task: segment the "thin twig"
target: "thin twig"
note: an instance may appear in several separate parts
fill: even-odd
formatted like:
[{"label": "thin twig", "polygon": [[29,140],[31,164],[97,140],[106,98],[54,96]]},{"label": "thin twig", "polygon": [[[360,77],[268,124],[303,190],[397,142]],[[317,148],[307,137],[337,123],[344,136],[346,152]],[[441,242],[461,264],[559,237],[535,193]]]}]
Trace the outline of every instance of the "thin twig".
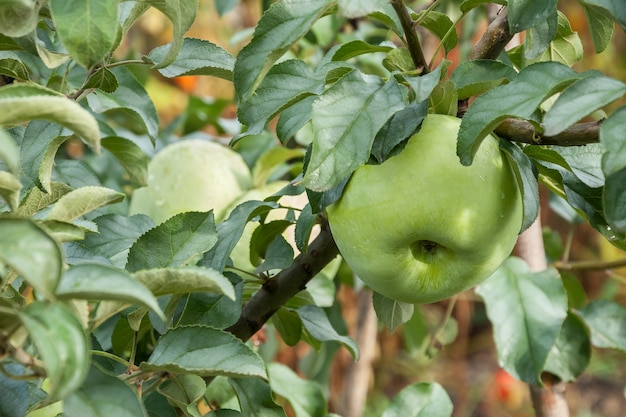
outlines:
[{"label": "thin twig", "polygon": [[423,53],[417,32],[415,23],[412,19],[403,0],[391,0],[391,4],[399,18],[405,34],[406,45],[411,55],[414,64],[417,69],[422,69],[422,73],[425,74],[429,72],[429,68]]},{"label": "thin twig", "polygon": [[571,271],[581,271],[600,270],[604,270],[618,268],[626,266],[626,258],[610,261],[588,261],[566,262],[558,261],[553,263],[554,267],[560,270]]}]

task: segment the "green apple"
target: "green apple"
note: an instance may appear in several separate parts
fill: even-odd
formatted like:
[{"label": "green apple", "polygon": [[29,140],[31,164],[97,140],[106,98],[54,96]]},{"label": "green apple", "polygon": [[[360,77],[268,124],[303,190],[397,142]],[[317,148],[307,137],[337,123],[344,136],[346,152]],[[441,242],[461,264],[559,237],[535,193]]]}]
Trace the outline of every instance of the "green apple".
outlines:
[{"label": "green apple", "polygon": [[216,143],[198,139],[187,139],[167,146],[157,153],[148,166],[147,186],[134,191],[130,206],[130,214],[147,214],[158,224],[174,215],[189,211],[199,211],[204,212],[213,209],[216,219],[222,217],[224,213],[238,197],[251,187],[252,183],[250,171],[241,156],[230,148]]},{"label": "green apple", "polygon": [[405,303],[429,303],[444,299],[474,286],[492,274],[510,254],[520,231],[523,214],[523,205],[515,174],[499,147],[498,139],[490,135],[483,140],[470,167],[461,165],[456,154],[456,142],[460,119],[450,116],[433,114],[426,117],[419,132],[410,138],[402,152],[378,165],[365,165],[355,171],[339,200],[326,210],[332,233],[342,256],[355,273],[374,290],[386,297]]},{"label": "green apple", "polygon": [[43,4],[43,0],[4,0],[0,2],[0,33],[9,37],[21,37],[27,35],[36,29],[39,19],[39,11]]}]

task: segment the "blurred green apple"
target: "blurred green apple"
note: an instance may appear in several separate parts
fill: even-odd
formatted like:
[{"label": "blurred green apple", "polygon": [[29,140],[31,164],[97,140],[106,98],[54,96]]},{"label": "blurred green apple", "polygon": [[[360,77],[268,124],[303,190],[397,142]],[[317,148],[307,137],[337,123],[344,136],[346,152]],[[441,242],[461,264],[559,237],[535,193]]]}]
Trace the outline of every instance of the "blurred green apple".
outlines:
[{"label": "blurred green apple", "polygon": [[42,0],[0,0],[0,33],[9,37],[22,37],[34,31],[37,26],[39,19],[39,11],[45,1]]},{"label": "blurred green apple", "polygon": [[189,211],[205,212],[213,209],[216,219],[221,218],[234,201],[252,186],[251,173],[241,156],[230,148],[216,143],[198,139],[187,139],[167,146],[157,153],[148,166],[147,186],[135,190],[130,205],[130,214],[147,214],[157,223],[161,223],[176,214]]},{"label": "blurred green apple", "polygon": [[450,116],[433,114],[426,117],[419,132],[411,137],[403,151],[378,165],[365,165],[356,170],[347,185],[340,200],[326,209],[333,236],[344,259],[356,274],[374,290],[386,297],[405,303],[429,303],[447,298],[474,286],[492,274],[510,254],[520,231],[523,214],[523,204],[515,175],[496,138],[490,135],[483,140],[470,167],[462,166],[456,154],[456,142],[460,119]]}]

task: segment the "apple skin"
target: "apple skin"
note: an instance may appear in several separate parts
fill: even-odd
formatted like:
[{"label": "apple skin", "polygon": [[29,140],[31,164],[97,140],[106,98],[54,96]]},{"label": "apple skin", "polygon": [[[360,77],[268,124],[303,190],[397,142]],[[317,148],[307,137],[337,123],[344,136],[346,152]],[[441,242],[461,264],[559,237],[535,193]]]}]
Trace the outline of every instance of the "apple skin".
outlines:
[{"label": "apple skin", "polygon": [[179,213],[191,211],[205,212],[213,209],[216,219],[220,219],[233,202],[252,186],[251,173],[241,156],[233,150],[220,144],[199,139],[187,139],[167,146],[157,153],[148,165],[148,173],[147,186],[135,190],[131,202],[129,211],[131,215],[140,213],[148,215],[158,224]]},{"label": "apple skin", "polygon": [[509,163],[499,148],[498,139],[490,135],[483,140],[471,166],[462,166],[456,154],[456,142],[460,119],[451,116],[431,114],[426,117],[419,132],[411,137],[402,151],[379,165],[365,165],[355,171],[338,201],[326,209],[332,233],[342,256],[355,273],[372,289],[388,298],[407,303],[429,303],[445,299],[476,285],[492,274],[510,254],[520,231],[523,214],[523,204],[516,178]]}]

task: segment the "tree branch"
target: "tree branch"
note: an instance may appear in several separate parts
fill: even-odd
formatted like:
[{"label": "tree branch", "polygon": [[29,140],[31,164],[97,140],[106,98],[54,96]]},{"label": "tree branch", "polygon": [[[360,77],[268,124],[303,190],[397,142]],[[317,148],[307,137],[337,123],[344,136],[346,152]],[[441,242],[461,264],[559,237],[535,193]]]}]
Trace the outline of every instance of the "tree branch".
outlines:
[{"label": "tree branch", "polygon": [[310,243],[306,252],[297,256],[290,267],[284,270],[266,282],[248,301],[244,306],[241,316],[237,322],[226,330],[243,340],[247,340],[259,330],[279,308],[300,291],[305,289],[308,282],[333,259],[340,253],[332,237],[328,223],[325,219],[321,225],[321,230],[318,236]]},{"label": "tree branch", "polygon": [[391,0],[391,4],[399,18],[403,28],[405,35],[406,44],[416,68],[418,69],[422,68],[422,73],[425,74],[429,72],[429,68],[423,53],[419,39],[414,22],[411,17],[403,0]]},{"label": "tree branch", "polygon": [[541,145],[577,146],[586,144],[599,142],[599,131],[602,121],[594,122],[580,123],[573,125],[557,135],[552,136],[548,136],[536,131],[532,123],[524,120],[510,118],[504,120],[494,131],[499,136],[508,140],[516,142]]},{"label": "tree branch", "polygon": [[502,11],[489,25],[477,43],[473,47],[468,57],[469,60],[484,59],[496,59],[504,49],[507,44],[511,41],[514,35],[509,32],[509,25],[506,11]]}]

